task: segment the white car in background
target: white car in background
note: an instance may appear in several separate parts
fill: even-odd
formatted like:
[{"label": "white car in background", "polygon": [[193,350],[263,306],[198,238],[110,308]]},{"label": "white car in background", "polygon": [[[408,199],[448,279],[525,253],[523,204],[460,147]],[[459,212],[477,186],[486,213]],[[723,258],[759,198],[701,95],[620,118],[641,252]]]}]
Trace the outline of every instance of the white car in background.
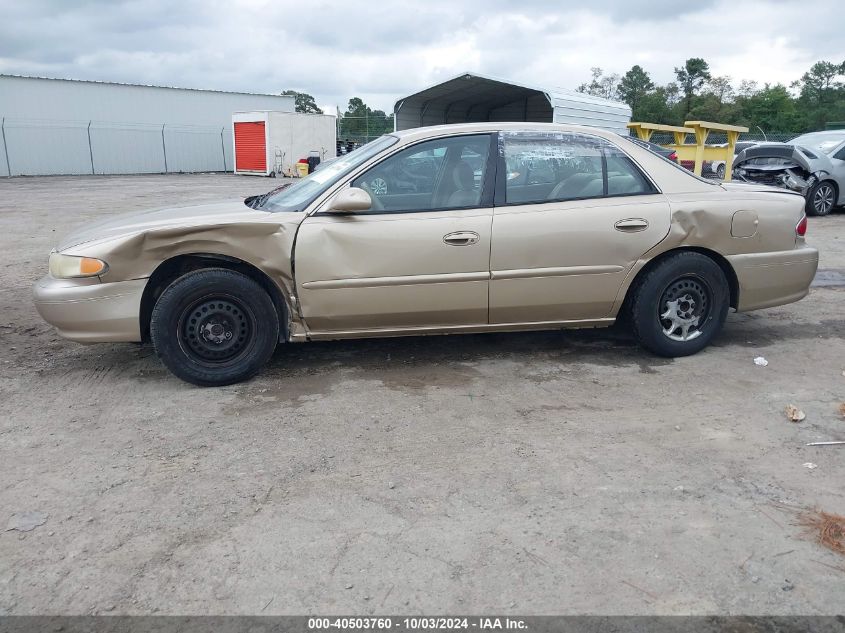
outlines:
[{"label": "white car in background", "polygon": [[[713,161],[709,163],[710,171],[716,175],[718,179],[723,180],[726,172],[726,161]],[[736,143],[734,150],[734,158],[742,151],[750,147],[757,145],[760,141],[741,141]],[[727,143],[715,145],[718,147],[727,147]]]}]

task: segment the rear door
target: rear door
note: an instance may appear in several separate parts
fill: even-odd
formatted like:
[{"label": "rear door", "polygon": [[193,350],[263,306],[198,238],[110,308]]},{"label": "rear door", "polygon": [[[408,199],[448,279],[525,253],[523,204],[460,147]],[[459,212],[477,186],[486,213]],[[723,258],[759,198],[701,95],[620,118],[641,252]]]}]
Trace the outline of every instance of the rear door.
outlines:
[{"label": "rear door", "polygon": [[609,316],[621,284],[639,257],[667,236],[670,224],[669,204],[642,170],[620,149],[604,139],[586,134],[564,133],[507,132],[500,135],[500,160],[492,234],[490,295],[490,322],[498,324],[600,319]]},{"label": "rear door", "polygon": [[303,222],[297,236],[295,259],[296,286],[306,324],[313,335],[369,330],[404,330],[482,325],[487,323],[489,263],[495,159],[495,137],[487,133],[431,139],[398,151],[353,180],[350,185],[368,190],[375,203],[369,211],[352,214],[315,213]]}]

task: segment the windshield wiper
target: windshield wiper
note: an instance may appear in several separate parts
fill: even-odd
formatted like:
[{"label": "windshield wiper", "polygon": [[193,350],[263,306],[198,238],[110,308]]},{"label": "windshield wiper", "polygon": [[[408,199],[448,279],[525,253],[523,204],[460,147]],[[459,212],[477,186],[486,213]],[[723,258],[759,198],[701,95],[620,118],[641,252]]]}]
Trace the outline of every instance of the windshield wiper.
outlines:
[{"label": "windshield wiper", "polygon": [[255,209],[260,209],[270,196],[271,196],[290,186],[292,183],[288,182],[277,187],[263,194],[245,198],[244,203],[249,207]]}]

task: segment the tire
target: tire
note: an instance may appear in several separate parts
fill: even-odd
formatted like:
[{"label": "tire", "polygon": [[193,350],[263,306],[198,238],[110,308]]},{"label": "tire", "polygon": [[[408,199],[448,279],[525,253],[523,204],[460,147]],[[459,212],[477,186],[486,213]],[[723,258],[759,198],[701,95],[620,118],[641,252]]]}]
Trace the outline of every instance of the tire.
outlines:
[{"label": "tire", "polygon": [[837,193],[836,186],[830,181],[821,181],[813,186],[808,192],[806,200],[806,211],[808,215],[815,216],[824,216],[829,214],[835,205],[837,197]]},{"label": "tire", "polygon": [[726,165],[723,163],[717,167],[716,172],[717,179],[724,180],[725,176]]},{"label": "tire", "polygon": [[157,300],[151,316],[150,333],[156,353],[166,367],[175,375],[185,381],[200,386],[220,386],[241,382],[257,374],[270,359],[278,342],[279,319],[270,296],[256,281],[238,272],[219,267],[190,272],[171,283]]},{"label": "tire", "polygon": [[708,257],[696,252],[684,251],[669,256],[638,280],[632,290],[629,317],[634,336],[640,345],[655,354],[666,357],[677,357],[695,354],[708,345],[721,329],[726,318],[730,302],[730,288],[724,273],[718,264]]}]

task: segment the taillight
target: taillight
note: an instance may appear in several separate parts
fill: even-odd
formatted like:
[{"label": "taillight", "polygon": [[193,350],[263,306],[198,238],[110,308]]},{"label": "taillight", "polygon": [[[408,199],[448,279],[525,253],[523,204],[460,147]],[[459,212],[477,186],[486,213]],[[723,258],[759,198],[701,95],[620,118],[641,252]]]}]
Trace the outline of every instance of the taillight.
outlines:
[{"label": "taillight", "polygon": [[795,230],[797,236],[801,237],[805,236],[807,228],[808,222],[807,216],[808,215],[804,214],[799,222],[796,226]]},{"label": "taillight", "polygon": [[668,159],[674,162],[677,162],[677,154],[674,152],[672,152],[668,157]]}]

